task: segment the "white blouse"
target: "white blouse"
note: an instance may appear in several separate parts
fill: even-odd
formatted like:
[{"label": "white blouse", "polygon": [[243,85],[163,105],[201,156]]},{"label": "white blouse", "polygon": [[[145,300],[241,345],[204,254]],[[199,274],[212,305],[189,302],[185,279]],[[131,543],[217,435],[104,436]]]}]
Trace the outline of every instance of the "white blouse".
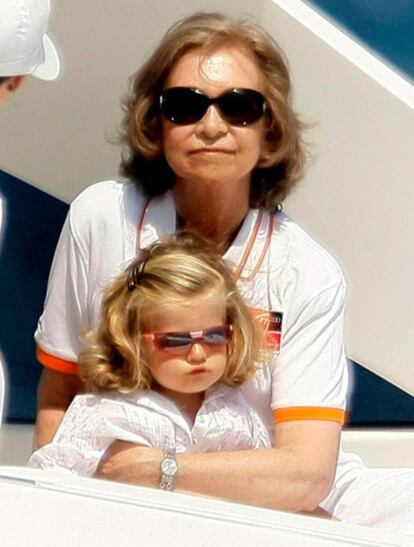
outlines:
[{"label": "white blouse", "polygon": [[100,461],[108,447],[116,440],[129,441],[136,444],[164,449],[175,449],[177,453],[190,452],[210,452],[265,448],[269,448],[272,444],[268,431],[256,411],[249,405],[239,389],[222,384],[217,384],[207,390],[203,403],[193,423],[175,403],[158,393],[153,391],[124,394],[117,392],[105,392],[77,396],[69,407],[59,428],[52,442],[33,453],[28,462],[29,467],[55,469],[61,471],[67,471],[84,476],[92,476],[96,471]]}]

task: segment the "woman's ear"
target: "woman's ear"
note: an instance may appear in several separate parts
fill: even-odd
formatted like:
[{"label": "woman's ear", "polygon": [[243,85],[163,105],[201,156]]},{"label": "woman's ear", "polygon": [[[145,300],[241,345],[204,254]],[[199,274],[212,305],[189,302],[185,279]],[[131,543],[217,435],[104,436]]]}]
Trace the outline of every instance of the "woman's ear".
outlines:
[{"label": "woman's ear", "polygon": [[265,168],[272,167],[274,163],[274,160],[270,153],[271,152],[265,152],[263,153],[262,153],[259,159],[257,164],[257,168]]},{"label": "woman's ear", "polygon": [[4,81],[0,86],[0,105],[6,101],[10,96],[12,94],[19,89],[19,88],[24,82],[27,76],[23,75],[19,76],[13,76]]},{"label": "woman's ear", "polygon": [[17,76],[14,76],[9,79],[6,83],[7,90],[11,93],[13,93],[19,89],[26,79],[27,75],[21,75]]},{"label": "woman's ear", "polygon": [[272,153],[271,155],[270,145],[267,136],[267,131],[264,131],[262,138],[260,155],[257,164],[257,168],[264,168],[269,167],[273,164]]}]

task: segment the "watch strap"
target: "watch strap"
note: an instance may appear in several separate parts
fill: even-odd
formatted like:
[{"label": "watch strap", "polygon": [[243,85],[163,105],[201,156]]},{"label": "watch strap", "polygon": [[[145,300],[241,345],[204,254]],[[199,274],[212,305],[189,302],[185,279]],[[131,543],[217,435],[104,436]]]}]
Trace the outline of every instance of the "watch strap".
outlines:
[{"label": "watch strap", "polygon": [[169,491],[173,490],[174,484],[174,479],[178,472],[178,464],[176,458],[176,454],[174,449],[169,449],[164,451],[164,456],[160,466],[161,474],[161,479],[159,485],[160,489]]}]

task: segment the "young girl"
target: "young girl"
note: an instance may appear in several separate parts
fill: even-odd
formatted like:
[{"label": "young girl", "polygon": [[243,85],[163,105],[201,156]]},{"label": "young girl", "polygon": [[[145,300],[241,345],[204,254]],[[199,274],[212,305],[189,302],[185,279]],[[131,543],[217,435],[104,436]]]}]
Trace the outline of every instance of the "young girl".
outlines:
[{"label": "young girl", "polygon": [[254,375],[258,356],[258,337],[251,315],[236,288],[229,270],[221,258],[188,233],[156,245],[149,249],[107,288],[104,299],[101,324],[87,336],[88,348],[80,358],[80,373],[90,393],[76,397],[69,408],[52,442],[33,453],[29,461],[31,467],[65,469],[80,475],[89,476],[94,474],[105,451],[116,439],[161,448],[170,455],[174,452],[198,452],[271,447],[271,441],[266,427],[236,387]]}]

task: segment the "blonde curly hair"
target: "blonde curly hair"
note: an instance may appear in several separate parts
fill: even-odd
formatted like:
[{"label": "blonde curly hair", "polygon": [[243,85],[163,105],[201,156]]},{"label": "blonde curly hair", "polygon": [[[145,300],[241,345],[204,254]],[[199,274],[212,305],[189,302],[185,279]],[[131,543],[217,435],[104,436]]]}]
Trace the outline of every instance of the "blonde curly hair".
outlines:
[{"label": "blonde curly hair", "polygon": [[80,357],[80,375],[89,390],[116,390],[127,392],[150,389],[154,380],[145,359],[145,351],[141,349],[140,335],[154,310],[158,312],[164,306],[178,306],[184,302],[212,291],[217,291],[218,296],[224,299],[227,322],[232,325],[232,336],[228,346],[227,365],[222,381],[230,385],[240,384],[253,375],[256,369],[259,352],[259,337],[249,310],[239,293],[228,267],[220,256],[213,251],[207,243],[194,234],[187,232],[182,232],[161,243],[157,243],[150,247],[107,287],[104,296],[101,321],[97,329],[90,332],[85,336],[87,347]]}]

